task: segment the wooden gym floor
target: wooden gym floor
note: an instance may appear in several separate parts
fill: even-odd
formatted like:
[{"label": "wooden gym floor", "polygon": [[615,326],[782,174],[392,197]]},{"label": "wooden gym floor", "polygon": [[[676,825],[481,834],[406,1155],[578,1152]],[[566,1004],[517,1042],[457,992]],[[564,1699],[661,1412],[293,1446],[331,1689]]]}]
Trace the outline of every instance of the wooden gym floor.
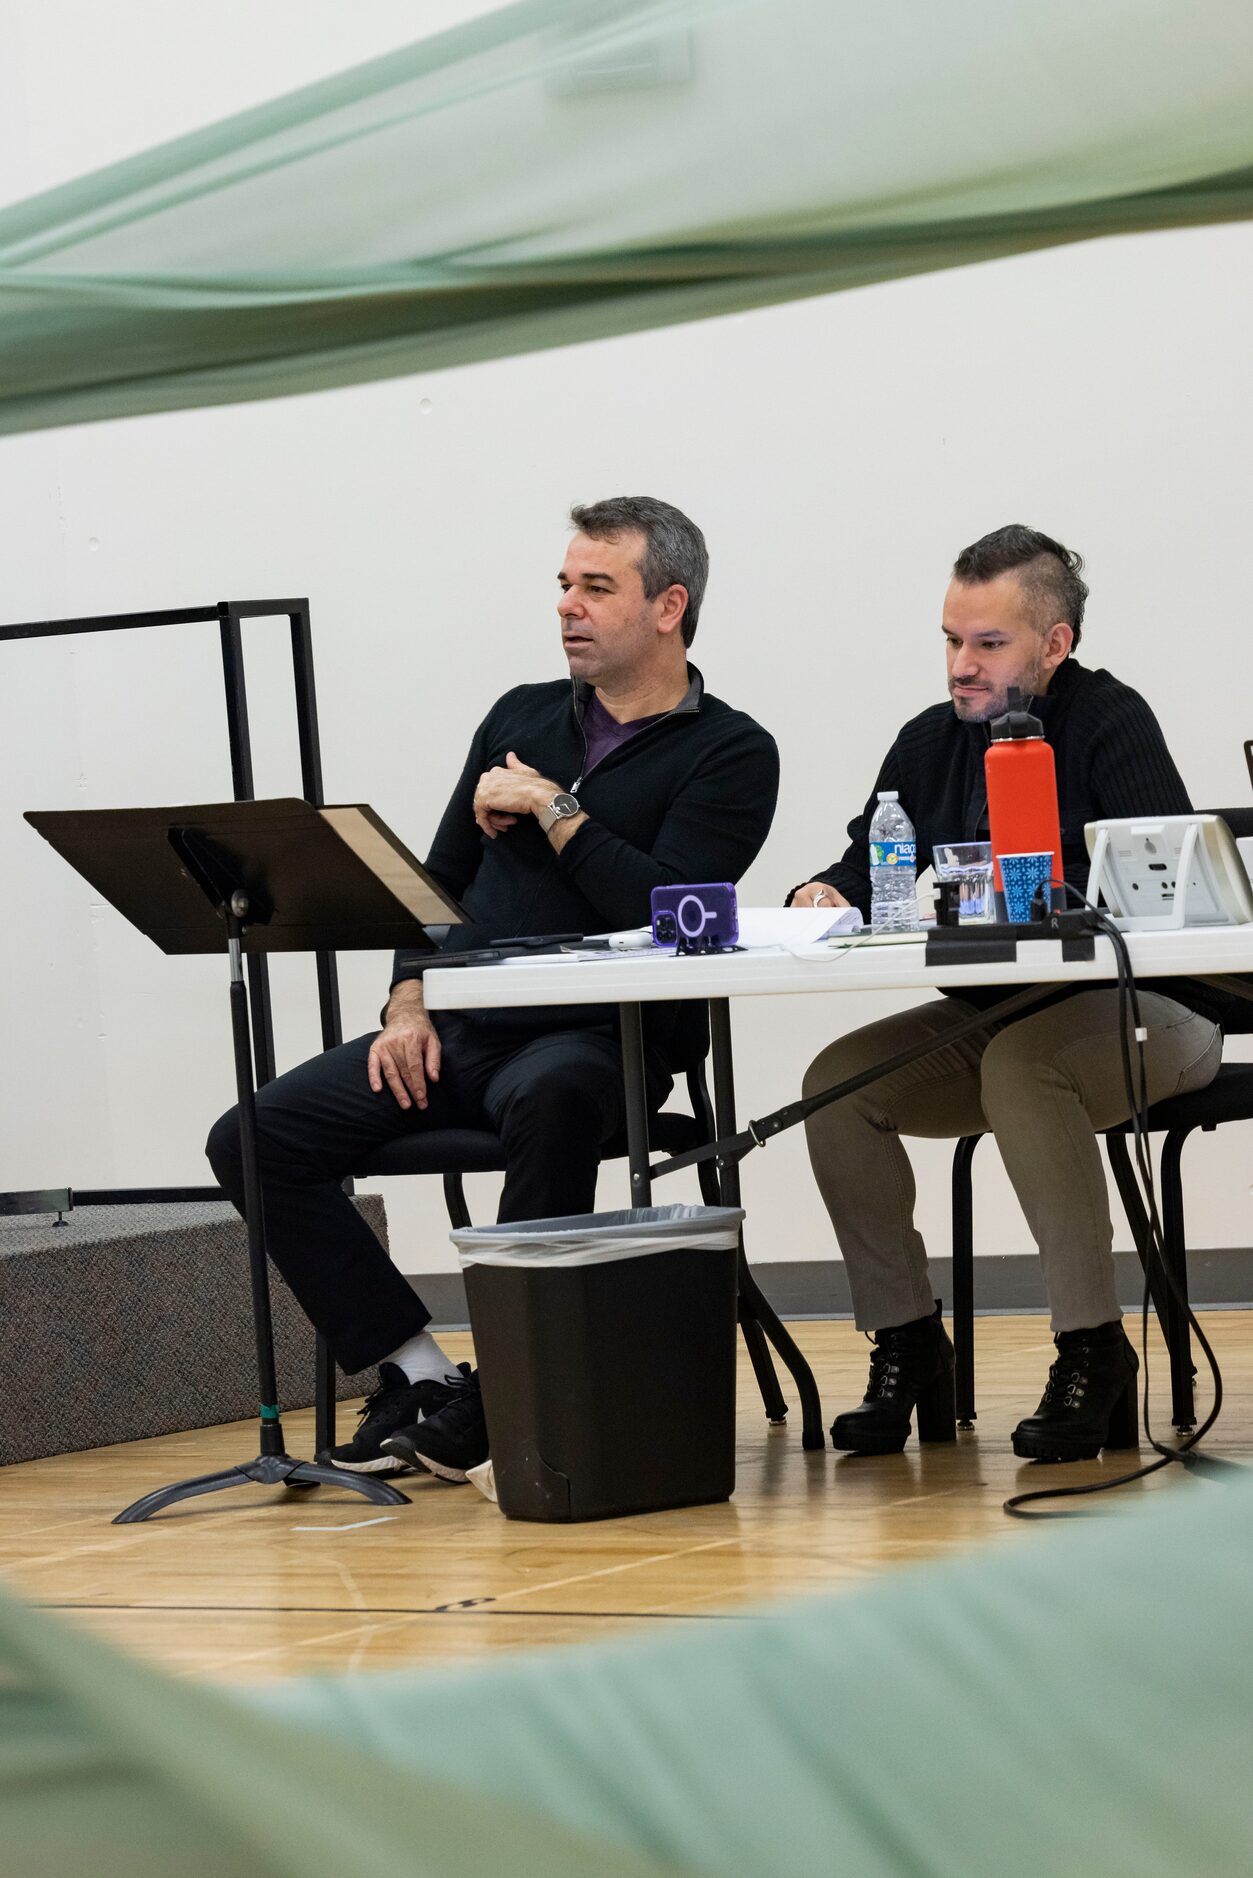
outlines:
[{"label": "wooden gym floor", "polygon": [[[301,1495],[250,1487],[187,1503],[146,1524],[115,1528],[112,1514],[149,1488],[253,1456],[254,1426],[241,1424],[51,1458],[0,1470],[0,1575],[16,1591],[177,1672],[241,1682],[307,1671],[374,1670],[642,1631],[646,1625],[728,1621],[778,1595],[840,1589],[872,1574],[962,1548],[1020,1543],[1027,1528],[1002,1513],[1002,1499],[1017,1489],[1122,1472],[1127,1455],[1061,1468],[1022,1465],[1010,1453],[1009,1430],[1037,1401],[1053,1350],[1043,1317],[981,1319],[977,1330],[979,1421],[955,1446],[868,1460],[802,1453],[798,1429],[767,1429],[747,1364],[741,1366],[737,1492],[729,1504],[570,1527],[509,1523],[471,1487],[451,1487],[428,1476],[398,1476],[413,1505],[389,1510],[328,1489]],[[1225,1410],[1206,1447],[1217,1456],[1253,1462],[1253,1312],[1213,1312],[1204,1317],[1225,1377]],[[848,1323],[804,1322],[793,1327],[817,1374],[827,1418],[861,1398],[868,1346]],[[1151,1359],[1162,1434],[1169,1435],[1165,1362],[1155,1339]],[[290,1452],[311,1453],[312,1413],[286,1418]],[[1132,1492],[1209,1490],[1172,1469]],[[469,1354],[469,1338],[449,1336],[446,1347],[458,1357]]]}]

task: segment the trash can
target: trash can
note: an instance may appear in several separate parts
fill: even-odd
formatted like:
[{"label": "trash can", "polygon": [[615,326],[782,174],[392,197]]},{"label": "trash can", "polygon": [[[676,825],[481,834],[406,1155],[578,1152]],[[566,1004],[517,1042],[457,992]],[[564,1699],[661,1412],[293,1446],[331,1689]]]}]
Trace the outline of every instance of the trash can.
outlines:
[{"label": "trash can", "polygon": [[507,1516],[521,1520],[574,1522],[725,1500],[733,1490],[738,1246],[742,1209],[673,1204],[453,1231],[464,1272],[499,1505]]}]

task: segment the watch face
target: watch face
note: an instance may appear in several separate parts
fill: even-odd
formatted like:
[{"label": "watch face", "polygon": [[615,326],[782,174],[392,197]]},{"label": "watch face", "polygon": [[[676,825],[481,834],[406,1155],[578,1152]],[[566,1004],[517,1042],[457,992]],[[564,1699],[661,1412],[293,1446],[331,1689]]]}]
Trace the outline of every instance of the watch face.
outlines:
[{"label": "watch face", "polygon": [[569,818],[580,812],[580,806],[577,798],[567,792],[559,792],[553,798],[550,806],[559,818]]}]

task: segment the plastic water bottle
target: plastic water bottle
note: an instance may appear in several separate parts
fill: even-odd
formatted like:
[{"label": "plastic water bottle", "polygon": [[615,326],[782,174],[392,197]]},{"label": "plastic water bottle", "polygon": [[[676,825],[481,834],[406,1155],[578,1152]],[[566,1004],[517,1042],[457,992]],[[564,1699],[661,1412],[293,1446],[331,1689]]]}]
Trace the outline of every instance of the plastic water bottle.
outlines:
[{"label": "plastic water bottle", "polygon": [[916,844],[914,827],[900,804],[897,791],[880,791],[869,831],[870,868],[872,891],[871,927],[874,933],[918,931],[919,925],[916,885]]}]

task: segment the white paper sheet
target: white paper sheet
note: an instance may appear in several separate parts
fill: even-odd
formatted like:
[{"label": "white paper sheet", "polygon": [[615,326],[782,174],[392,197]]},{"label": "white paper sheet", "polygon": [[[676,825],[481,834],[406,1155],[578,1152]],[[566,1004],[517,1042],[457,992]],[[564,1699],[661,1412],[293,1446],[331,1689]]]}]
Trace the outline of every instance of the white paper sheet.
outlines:
[{"label": "white paper sheet", "polygon": [[831,936],[852,934],[861,931],[864,921],[857,908],[747,908],[740,906],[739,911],[740,944],[748,948],[781,947],[785,949],[816,944]]}]

